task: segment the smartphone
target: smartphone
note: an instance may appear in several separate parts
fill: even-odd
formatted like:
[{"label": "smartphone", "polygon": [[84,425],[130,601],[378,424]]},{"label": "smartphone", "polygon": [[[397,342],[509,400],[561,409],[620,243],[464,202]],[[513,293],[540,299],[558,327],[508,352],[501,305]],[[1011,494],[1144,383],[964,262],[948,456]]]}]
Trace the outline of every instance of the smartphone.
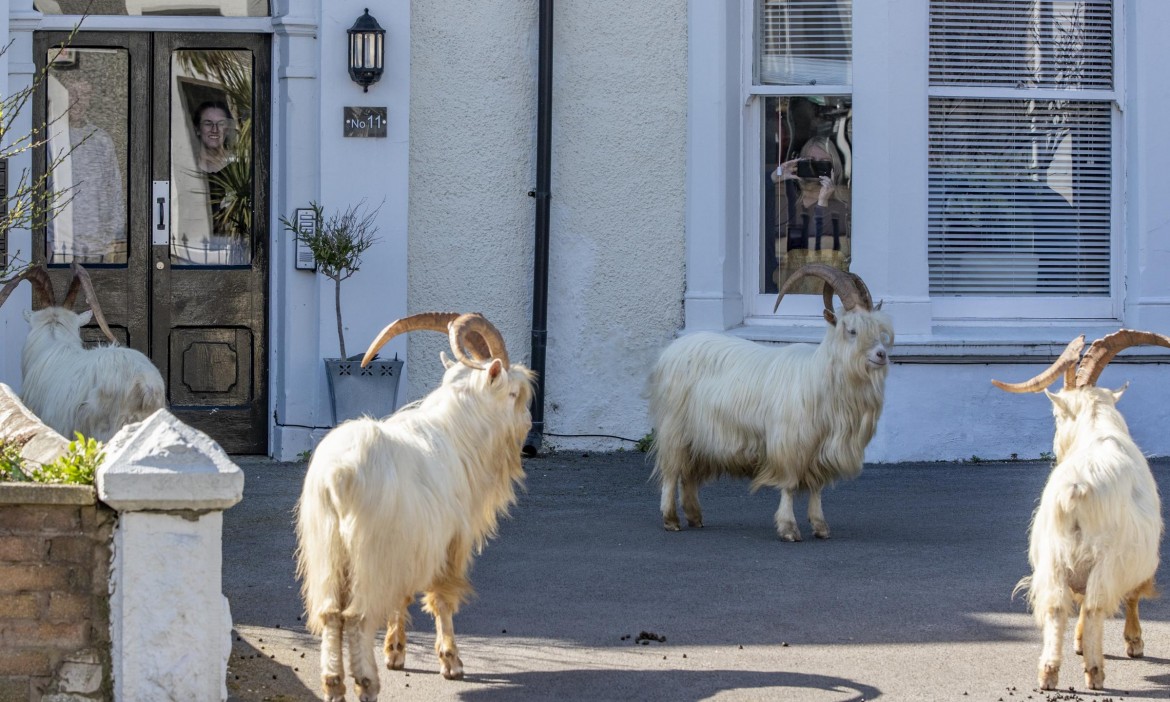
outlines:
[{"label": "smartphone", "polygon": [[800,178],[815,179],[821,176],[830,176],[832,172],[832,162],[828,160],[800,159],[797,163],[796,175]]}]

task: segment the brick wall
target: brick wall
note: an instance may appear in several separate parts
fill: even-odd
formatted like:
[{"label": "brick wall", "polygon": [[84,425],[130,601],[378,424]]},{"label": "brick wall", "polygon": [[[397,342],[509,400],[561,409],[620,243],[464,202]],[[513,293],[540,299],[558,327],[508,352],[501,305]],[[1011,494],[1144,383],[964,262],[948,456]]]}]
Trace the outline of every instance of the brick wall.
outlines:
[{"label": "brick wall", "polygon": [[109,586],[110,544],[117,513],[96,500],[93,487],[0,483],[0,702],[80,702],[112,699],[109,621]]}]

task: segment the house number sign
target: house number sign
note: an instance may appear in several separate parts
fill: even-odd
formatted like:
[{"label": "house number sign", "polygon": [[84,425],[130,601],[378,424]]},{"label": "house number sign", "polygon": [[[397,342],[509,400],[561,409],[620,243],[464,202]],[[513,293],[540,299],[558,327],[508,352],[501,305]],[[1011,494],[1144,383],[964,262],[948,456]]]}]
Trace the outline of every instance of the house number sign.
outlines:
[{"label": "house number sign", "polygon": [[366,137],[385,138],[387,134],[387,128],[388,120],[386,107],[357,107],[345,106],[343,110],[343,137]]}]

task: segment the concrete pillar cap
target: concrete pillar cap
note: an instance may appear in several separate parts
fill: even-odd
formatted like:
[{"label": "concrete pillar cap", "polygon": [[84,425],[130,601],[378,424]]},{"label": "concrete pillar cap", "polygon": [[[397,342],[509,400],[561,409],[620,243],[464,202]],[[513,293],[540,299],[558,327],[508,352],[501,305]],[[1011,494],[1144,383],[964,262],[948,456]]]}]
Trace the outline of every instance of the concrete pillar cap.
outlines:
[{"label": "concrete pillar cap", "polygon": [[244,474],[213,439],[182,422],[164,408],[142,421],[124,427],[106,444],[104,461],[97,471],[96,484],[99,500],[120,511],[173,510],[210,511],[227,509],[243,498]]}]

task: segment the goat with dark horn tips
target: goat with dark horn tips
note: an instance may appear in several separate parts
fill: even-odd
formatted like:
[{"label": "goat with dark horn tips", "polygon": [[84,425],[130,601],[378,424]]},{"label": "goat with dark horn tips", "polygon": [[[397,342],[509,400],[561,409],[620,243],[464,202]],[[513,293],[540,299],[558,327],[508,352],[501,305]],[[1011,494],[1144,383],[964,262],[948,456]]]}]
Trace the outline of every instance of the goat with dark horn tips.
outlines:
[{"label": "goat with dark horn tips", "polygon": [[[145,355],[135,349],[119,347],[106,321],[88,272],[76,262],[72,265],[73,276],[68,293],[62,301],[57,301],[49,275],[43,266],[32,266],[0,290],[0,306],[20,282],[27,280],[47,306],[25,314],[30,326],[22,354],[22,402],[47,425],[66,437],[73,437],[76,432],[106,442],[124,425],[143,420],[165,405],[165,384],[158,370]],[[84,348],[79,331],[92,317],[112,345]],[[91,308],[79,313],[72,310],[79,291]]]},{"label": "goat with dark horn tips", "polygon": [[447,334],[455,362],[440,354],[446,370],[441,385],[419,401],[383,419],[364,418],[342,423],[328,434],[314,451],[297,509],[298,565],[309,630],[321,636],[322,683],[327,701],[339,702],[345,695],[342,638],[349,640],[349,666],[361,701],[376,700],[380,686],[373,653],[373,633],[385,621],[387,625],[384,648],[387,667],[400,671],[405,666],[407,610],[417,593],[423,592],[423,608],[435,618],[440,673],[447,679],[463,678],[463,665],[454,639],[453,616],[472,591],[468,574],[473,557],[497,531],[498,520],[515,501],[515,486],[522,481],[521,445],[531,426],[528,404],[532,394],[533,374],[525,366],[510,363],[502,336],[481,314],[427,312],[396,320],[381,331],[367,349],[363,363],[368,363],[385,344],[402,333],[425,330]]},{"label": "goat with dark horn tips", "polygon": [[[1058,682],[1065,625],[1074,606],[1080,605],[1074,640],[1076,653],[1083,654],[1085,683],[1094,690],[1104,686],[1103,622],[1124,602],[1126,655],[1140,658],[1145,652],[1139,616],[1140,598],[1153,596],[1163,526],[1157,486],[1144,455],[1131,437],[1126,422],[1115,406],[1126,388],[1113,391],[1095,385],[1106,366],[1122,350],[1142,344],[1170,348],[1170,337],[1150,332],[1122,329],[1093,342],[1082,357],[1083,336],[1073,340],[1054,363],[1031,379],[1018,383],[991,382],[1010,393],[1044,392],[1052,402],[1055,425],[1053,444],[1056,460],[1031,523],[1029,557],[1033,573],[1020,581],[1016,590],[1027,590],[1029,604],[1043,633],[1043,646],[1037,669],[1040,689],[1055,689]],[[1046,388],[1063,373],[1063,388],[1054,394]]]},{"label": "goat with dark horn tips", "polygon": [[[654,428],[654,473],[660,485],[663,522],[667,531],[680,529],[675,497],[678,490],[689,526],[702,527],[698,490],[701,484],[725,475],[751,478],[753,489],[768,485],[782,491],[775,519],[778,535],[785,541],[801,541],[793,510],[794,492],[809,492],[808,515],[816,537],[828,539],[830,532],[821,507],[821,489],[837,480],[853,478],[861,472],[865,448],[874,434],[884,401],[884,387],[894,335],[891,320],[874,304],[867,288],[858,276],[823,264],[809,264],[796,271],[782,286],[775,305],[806,276],[824,280],[824,318],[828,324],[822,343],[768,346],[721,334],[702,332],[679,337],[662,352],[649,377],[646,392]],[[842,300],[842,309],[833,310],[833,294]]]}]

